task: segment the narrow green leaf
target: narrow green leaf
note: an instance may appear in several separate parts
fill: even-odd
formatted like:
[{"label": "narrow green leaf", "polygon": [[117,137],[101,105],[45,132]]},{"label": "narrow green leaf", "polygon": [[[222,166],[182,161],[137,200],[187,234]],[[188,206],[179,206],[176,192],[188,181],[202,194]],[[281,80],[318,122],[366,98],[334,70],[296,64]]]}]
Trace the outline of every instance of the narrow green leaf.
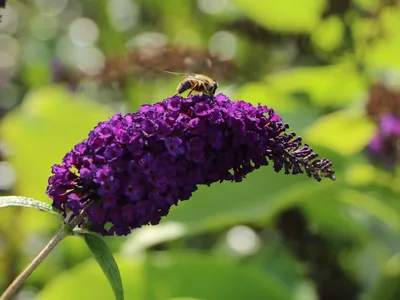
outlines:
[{"label": "narrow green leaf", "polygon": [[33,208],[54,214],[58,214],[58,212],[54,210],[52,206],[47,203],[33,199],[33,198],[24,197],[20,196],[3,196],[1,197],[0,198],[0,208],[15,206]]},{"label": "narrow green leaf", "polygon": [[115,298],[117,300],[124,300],[124,293],[119,269],[111,251],[101,237],[95,234],[86,232],[78,234],[84,237],[86,243],[93,254],[97,262],[106,276],[114,292]]}]

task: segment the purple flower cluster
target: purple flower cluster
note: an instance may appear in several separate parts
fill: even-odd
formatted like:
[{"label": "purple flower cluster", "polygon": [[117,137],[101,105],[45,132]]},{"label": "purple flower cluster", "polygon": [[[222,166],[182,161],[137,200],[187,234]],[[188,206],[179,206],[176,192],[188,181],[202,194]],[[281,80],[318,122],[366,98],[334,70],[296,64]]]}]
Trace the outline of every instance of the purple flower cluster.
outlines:
[{"label": "purple flower cluster", "polygon": [[53,200],[53,206],[67,215],[67,211],[76,216],[90,200],[90,205],[86,208],[87,219],[81,226],[104,235],[127,235],[134,229],[146,224],[158,224],[163,216],[167,215],[171,206],[189,198],[200,184],[208,185],[226,180],[240,182],[249,173],[271,161],[276,172],[284,170],[285,174],[294,174],[305,173],[319,181],[324,177],[334,180],[334,171],[330,169],[332,163],[325,159],[316,159],[317,155],[306,145],[302,146],[301,138],[292,133],[286,133],[288,125],[281,123],[281,118],[270,108],[263,106],[256,107],[243,101],[233,102],[222,93],[212,98],[206,96],[193,95],[188,98],[174,96],[153,105],[144,105],[135,113],[123,115],[117,114],[108,121],[99,123],[90,133],[87,139],[76,145],[72,151],[66,154],[61,165],[53,165],[47,193]]},{"label": "purple flower cluster", "polygon": [[375,135],[370,142],[368,147],[369,153],[371,158],[376,161],[387,167],[392,167],[400,161],[400,118],[394,115],[388,114],[379,117],[379,127],[378,131]]}]

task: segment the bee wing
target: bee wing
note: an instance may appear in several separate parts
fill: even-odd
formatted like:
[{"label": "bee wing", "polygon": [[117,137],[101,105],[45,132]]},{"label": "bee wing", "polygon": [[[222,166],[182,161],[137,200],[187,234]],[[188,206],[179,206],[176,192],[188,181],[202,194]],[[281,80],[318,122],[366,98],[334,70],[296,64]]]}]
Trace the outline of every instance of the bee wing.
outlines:
[{"label": "bee wing", "polygon": [[182,73],[167,71],[163,71],[166,73],[171,74],[177,76],[183,77],[187,77],[189,75],[187,74]]}]

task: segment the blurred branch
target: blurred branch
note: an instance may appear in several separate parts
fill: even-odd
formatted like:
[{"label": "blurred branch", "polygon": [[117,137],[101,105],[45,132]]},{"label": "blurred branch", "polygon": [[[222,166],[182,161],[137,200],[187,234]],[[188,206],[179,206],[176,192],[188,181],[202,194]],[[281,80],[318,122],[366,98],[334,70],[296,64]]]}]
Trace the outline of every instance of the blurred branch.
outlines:
[{"label": "blurred branch", "polygon": [[382,115],[387,114],[391,114],[396,116],[400,118],[400,91],[393,90],[384,84],[380,83],[376,83],[370,88],[368,100],[366,104],[366,109],[367,115],[375,119]]},{"label": "blurred branch", "polygon": [[329,0],[328,3],[327,7],[329,7],[324,11],[323,16],[323,18],[326,18],[332,15],[338,15],[343,17],[350,10],[352,6],[352,1],[350,0]]},{"label": "blurred branch", "polygon": [[75,71],[68,69],[57,61],[52,65],[53,73],[53,80],[56,82],[67,82],[75,86],[81,80],[92,80],[102,84],[117,83],[123,87],[126,81],[129,76],[143,77],[170,76],[163,72],[167,70],[171,71],[189,73],[203,73],[216,79],[229,79],[234,77],[236,68],[232,61],[222,60],[206,51],[190,48],[184,48],[173,46],[163,46],[161,47],[146,47],[136,48],[127,54],[107,58],[104,67],[97,75],[91,76],[79,71]]},{"label": "blurred branch", "polygon": [[308,271],[308,276],[315,282],[318,295],[321,300],[355,300],[360,290],[359,284],[344,271],[339,262],[339,251],[330,242],[320,235],[312,232],[304,215],[299,208],[290,208],[279,215],[276,221],[276,225],[283,239],[287,243],[294,254],[302,261],[307,263]]},{"label": "blurred branch", "polygon": [[271,31],[262,26],[259,25],[250,19],[238,19],[238,20],[231,22],[222,26],[224,30],[232,31],[248,39],[253,42],[258,42],[258,43],[274,45],[289,42],[293,42],[298,45],[300,50],[305,51],[309,51],[308,44],[304,42],[309,40],[308,34],[291,34]]}]

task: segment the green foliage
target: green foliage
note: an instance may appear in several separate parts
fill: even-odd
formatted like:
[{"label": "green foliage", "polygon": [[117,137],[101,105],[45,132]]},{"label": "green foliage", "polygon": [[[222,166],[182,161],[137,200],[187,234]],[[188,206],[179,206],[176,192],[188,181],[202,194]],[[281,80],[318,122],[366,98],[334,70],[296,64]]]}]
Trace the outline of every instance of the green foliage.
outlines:
[{"label": "green foliage", "polygon": [[[326,193],[329,188],[336,189],[338,184],[330,182],[323,182],[317,186],[311,179],[301,177],[289,176],[274,173],[269,167],[258,170],[257,174],[251,174],[241,184],[228,182],[221,184],[216,184],[210,187],[201,187],[193,196],[190,201],[183,202],[178,207],[173,208],[169,216],[163,220],[170,221],[182,222],[189,231],[193,233],[200,231],[223,228],[237,224],[253,222],[262,224],[271,222],[275,216],[285,209],[295,205],[300,205],[305,202],[320,198],[322,193]],[[303,197],[297,197],[300,193]],[[319,202],[313,204],[317,206]]]},{"label": "green foliage", "polygon": [[365,117],[357,113],[346,111],[340,111],[321,117],[318,121],[313,124],[306,130],[305,137],[308,142],[314,145],[321,145],[343,155],[353,155],[360,152],[366,147],[374,132],[374,124]]},{"label": "green foliage", "polygon": [[[236,262],[224,259],[219,259],[209,255],[185,252],[181,253],[164,253],[157,255],[153,255],[143,260],[134,260],[121,257],[116,257],[122,275],[126,299],[133,299],[137,300],[144,299],[162,300],[172,298],[186,297],[215,300],[224,299],[244,299],[248,297],[252,299],[262,299],[266,294],[270,300],[286,299],[290,298],[288,291],[267,273],[261,271],[254,267],[242,265]],[[79,265],[55,279],[42,290],[37,299],[41,300],[52,299],[85,299],[89,298],[102,299],[112,299],[112,293],[92,259]]]},{"label": "green foliage", "polygon": [[271,29],[283,32],[310,32],[319,22],[321,13],[325,7],[325,0],[305,0],[293,1],[289,0],[273,1],[267,1],[263,2],[255,0],[250,1],[244,0],[235,0],[235,3],[242,12],[261,25]]},{"label": "green foliage", "polygon": [[[0,197],[0,285],[3,289],[32,259],[58,228],[58,220],[36,211],[53,212],[45,193],[51,166],[60,163],[65,153],[84,138],[98,122],[106,120],[116,112],[136,111],[142,104],[157,102],[173,94],[180,78],[164,75],[164,66],[178,67],[196,65],[192,58],[179,56],[179,52],[148,65],[141,60],[143,73],[129,73],[139,65],[126,63],[111,71],[111,75],[122,74],[119,84],[90,69],[86,74],[83,65],[99,59],[111,70],[114,62],[108,58],[129,57],[131,49],[141,45],[155,45],[162,50],[165,44],[177,47],[194,46],[197,51],[208,49],[216,56],[232,52],[236,70],[216,78],[220,84],[219,90],[232,98],[272,107],[317,153],[333,162],[337,180],[316,182],[303,175],[290,176],[275,173],[271,166],[261,168],[240,183],[227,182],[200,187],[190,200],[179,203],[159,225],[140,228],[127,237],[108,237],[101,239],[88,233],[84,234],[86,244],[74,237],[63,241],[26,282],[26,289],[38,291],[37,299],[123,299],[154,300],[319,299],[321,287],[312,273],[319,268],[334,276],[340,276],[328,269],[333,265],[341,270],[348,281],[353,277],[363,300],[400,299],[399,259],[400,247],[400,170],[387,170],[371,163],[366,157],[365,149],[376,131],[375,121],[366,117],[365,108],[371,83],[384,79],[393,87],[400,86],[400,7],[388,4],[392,1],[355,0],[347,7],[348,1],[306,0],[260,1],[256,0],[212,1],[159,0],[85,1],[70,0],[64,9],[58,0],[51,5],[26,1],[8,1],[9,13],[3,15],[0,53],[11,66],[13,57],[19,68],[0,65],[0,73],[10,80],[0,92],[0,110],[6,114],[0,119],[0,150],[14,169],[17,181],[5,194],[25,195]],[[310,240],[293,242],[279,225],[282,215],[294,208],[300,209],[306,221],[306,233],[295,234],[293,239],[309,234]],[[59,85],[50,84],[52,74],[50,60],[60,56],[77,76],[78,85],[75,92],[68,90],[73,80]],[[87,42],[93,32],[88,26],[74,33],[70,25],[79,18],[88,18],[97,26],[98,36],[92,43]],[[234,38],[230,45],[211,38],[221,32]],[[254,237],[231,233],[244,225]],[[296,220],[288,219],[284,225],[293,230],[299,229]],[[90,55],[79,61],[84,52],[97,49],[101,55]],[[0,161],[0,183],[12,175],[4,172]],[[248,253],[240,252],[240,246],[247,246],[256,244]],[[305,256],[316,254],[318,265]],[[217,68],[211,64],[203,73],[212,72]],[[308,242],[322,241],[319,247]],[[335,277],[330,285],[344,278]],[[43,19],[50,22],[35,26]],[[114,26],[119,22],[127,27]]]},{"label": "green foliage", "polygon": [[337,16],[332,16],[322,21],[321,21],[317,28],[312,32],[311,38],[315,47],[318,49],[328,53],[337,49],[342,46],[344,34],[345,27],[344,26],[344,22]]}]

